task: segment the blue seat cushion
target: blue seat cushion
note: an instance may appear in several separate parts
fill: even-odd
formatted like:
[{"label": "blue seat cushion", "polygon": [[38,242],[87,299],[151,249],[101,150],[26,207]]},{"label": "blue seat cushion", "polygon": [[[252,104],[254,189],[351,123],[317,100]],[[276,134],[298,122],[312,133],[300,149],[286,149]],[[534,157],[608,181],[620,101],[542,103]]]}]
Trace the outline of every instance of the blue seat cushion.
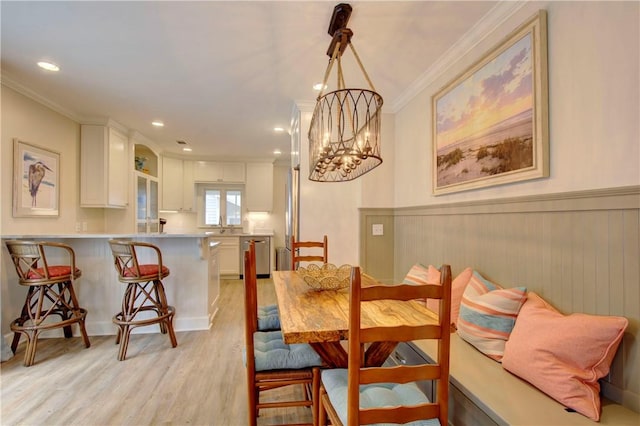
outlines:
[{"label": "blue seat cushion", "polygon": [[278,310],[277,305],[273,304],[273,305],[258,306],[258,330],[261,331],[280,330],[280,319]]},{"label": "blue seat cushion", "polygon": [[[429,402],[427,396],[419,389],[415,383],[398,384],[394,383],[374,383],[376,384],[360,385],[360,408],[386,407],[415,405],[422,403]],[[348,399],[347,395],[348,377],[348,369],[330,369],[322,371],[322,383],[335,410],[343,424],[347,424],[347,413]],[[407,423],[407,425],[416,426],[440,426],[439,419],[430,419]],[[387,423],[381,424],[380,425],[390,425]]]},{"label": "blue seat cushion", "polygon": [[315,350],[309,344],[284,344],[281,331],[271,331],[267,332],[258,332],[254,333],[254,347],[256,371],[278,370],[285,369],[300,369],[322,365],[322,360]]}]

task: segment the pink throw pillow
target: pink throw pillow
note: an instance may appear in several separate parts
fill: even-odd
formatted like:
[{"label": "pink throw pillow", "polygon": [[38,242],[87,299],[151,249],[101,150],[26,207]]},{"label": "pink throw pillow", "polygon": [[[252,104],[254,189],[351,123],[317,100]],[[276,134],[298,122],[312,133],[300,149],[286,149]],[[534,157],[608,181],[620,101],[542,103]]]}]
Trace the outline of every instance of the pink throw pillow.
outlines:
[{"label": "pink throw pillow", "polygon": [[527,381],[562,404],[584,415],[593,420],[598,421],[601,413],[600,386],[598,380],[609,373],[610,366],[629,321],[623,317],[590,315],[578,313],[564,316],[535,293],[529,292],[527,300],[521,309],[509,339],[506,344],[502,364],[505,369]]}]

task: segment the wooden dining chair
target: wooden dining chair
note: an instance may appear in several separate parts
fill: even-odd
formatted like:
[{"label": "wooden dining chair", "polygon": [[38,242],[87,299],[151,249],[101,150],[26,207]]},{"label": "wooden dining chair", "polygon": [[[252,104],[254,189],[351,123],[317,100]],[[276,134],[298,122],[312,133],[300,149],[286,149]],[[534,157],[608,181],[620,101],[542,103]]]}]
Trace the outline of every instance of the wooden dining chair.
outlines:
[{"label": "wooden dining chair", "polygon": [[[295,344],[289,345],[284,343],[281,331],[258,331],[257,302],[257,281],[255,259],[250,249],[244,252],[245,332],[246,355],[245,360],[247,375],[248,405],[248,417],[250,426],[256,426],[260,409],[283,407],[310,407],[312,412],[313,425],[317,425],[319,402],[319,389],[320,377],[319,366],[323,365],[320,356],[307,344]],[[260,394],[270,390],[294,385],[303,386],[304,399],[292,400],[275,400],[261,403]]]},{"label": "wooden dining chair", "polygon": [[[299,262],[317,262],[328,263],[328,240],[326,235],[324,235],[323,241],[296,241],[294,236],[291,237],[291,251],[292,255],[291,264],[291,270],[297,270]],[[313,254],[310,254],[310,250],[314,250],[318,250],[313,252]],[[322,254],[320,254],[320,249],[322,249]]]},{"label": "wooden dining chair", "polygon": [[[419,425],[447,425],[448,409],[450,338],[451,274],[449,265],[442,265],[441,270],[441,284],[413,285],[378,285],[361,288],[360,269],[356,267],[352,269],[351,277],[349,311],[348,369],[323,370],[322,374],[319,422],[324,425],[328,415],[333,425],[347,425],[352,426],[376,423],[404,423],[427,420]],[[438,322],[416,326],[397,324],[373,328],[361,328],[361,303],[379,303],[384,300],[397,300],[427,299],[440,299],[440,312]],[[402,342],[420,339],[436,339],[438,343],[438,355],[435,364],[364,367],[364,344],[381,341]],[[437,380],[437,391],[432,402],[415,383],[422,380]]]},{"label": "wooden dining chair", "polygon": [[[257,331],[267,331],[280,330],[280,318],[277,304],[271,304],[267,305],[257,305]],[[248,245],[248,249],[251,259],[252,264],[255,264],[256,258],[255,241],[251,240]]]}]

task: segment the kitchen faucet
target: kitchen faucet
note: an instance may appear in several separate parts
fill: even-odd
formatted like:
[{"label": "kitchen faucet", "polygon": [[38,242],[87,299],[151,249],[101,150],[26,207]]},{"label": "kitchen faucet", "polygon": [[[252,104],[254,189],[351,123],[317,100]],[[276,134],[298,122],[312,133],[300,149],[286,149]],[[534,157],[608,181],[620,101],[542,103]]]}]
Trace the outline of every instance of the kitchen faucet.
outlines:
[{"label": "kitchen faucet", "polygon": [[222,234],[227,230],[224,227],[223,223],[223,218],[220,214],[219,218],[220,228],[220,234]]}]

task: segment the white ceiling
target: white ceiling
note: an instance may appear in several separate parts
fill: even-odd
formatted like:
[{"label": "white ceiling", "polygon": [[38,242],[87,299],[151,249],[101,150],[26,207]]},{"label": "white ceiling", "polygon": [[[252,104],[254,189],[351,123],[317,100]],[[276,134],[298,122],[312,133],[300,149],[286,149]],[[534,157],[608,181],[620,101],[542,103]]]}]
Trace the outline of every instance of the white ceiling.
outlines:
[{"label": "white ceiling", "polygon": [[[110,118],[156,142],[166,152],[180,153],[176,140],[186,140],[193,148],[192,156],[207,158],[273,158],[273,150],[278,148],[288,157],[289,134],[275,134],[272,129],[276,124],[288,129],[294,102],[315,102],[312,84],[322,80],[328,60],[326,54],[331,38],[327,32],[330,18],[337,1],[247,1],[35,2],[14,2],[2,0],[1,5],[1,62],[3,82],[50,104],[78,121]],[[384,97],[383,111],[391,112],[399,99],[406,98],[412,85],[498,2],[478,1],[352,1],[353,12],[348,26],[355,32],[352,41],[377,91]],[[348,62],[353,56],[344,54],[346,86],[363,86],[362,73]],[[38,69],[36,62],[44,59],[55,62],[62,70],[55,74]],[[151,123],[155,118],[164,121],[165,128],[154,128]]]}]

